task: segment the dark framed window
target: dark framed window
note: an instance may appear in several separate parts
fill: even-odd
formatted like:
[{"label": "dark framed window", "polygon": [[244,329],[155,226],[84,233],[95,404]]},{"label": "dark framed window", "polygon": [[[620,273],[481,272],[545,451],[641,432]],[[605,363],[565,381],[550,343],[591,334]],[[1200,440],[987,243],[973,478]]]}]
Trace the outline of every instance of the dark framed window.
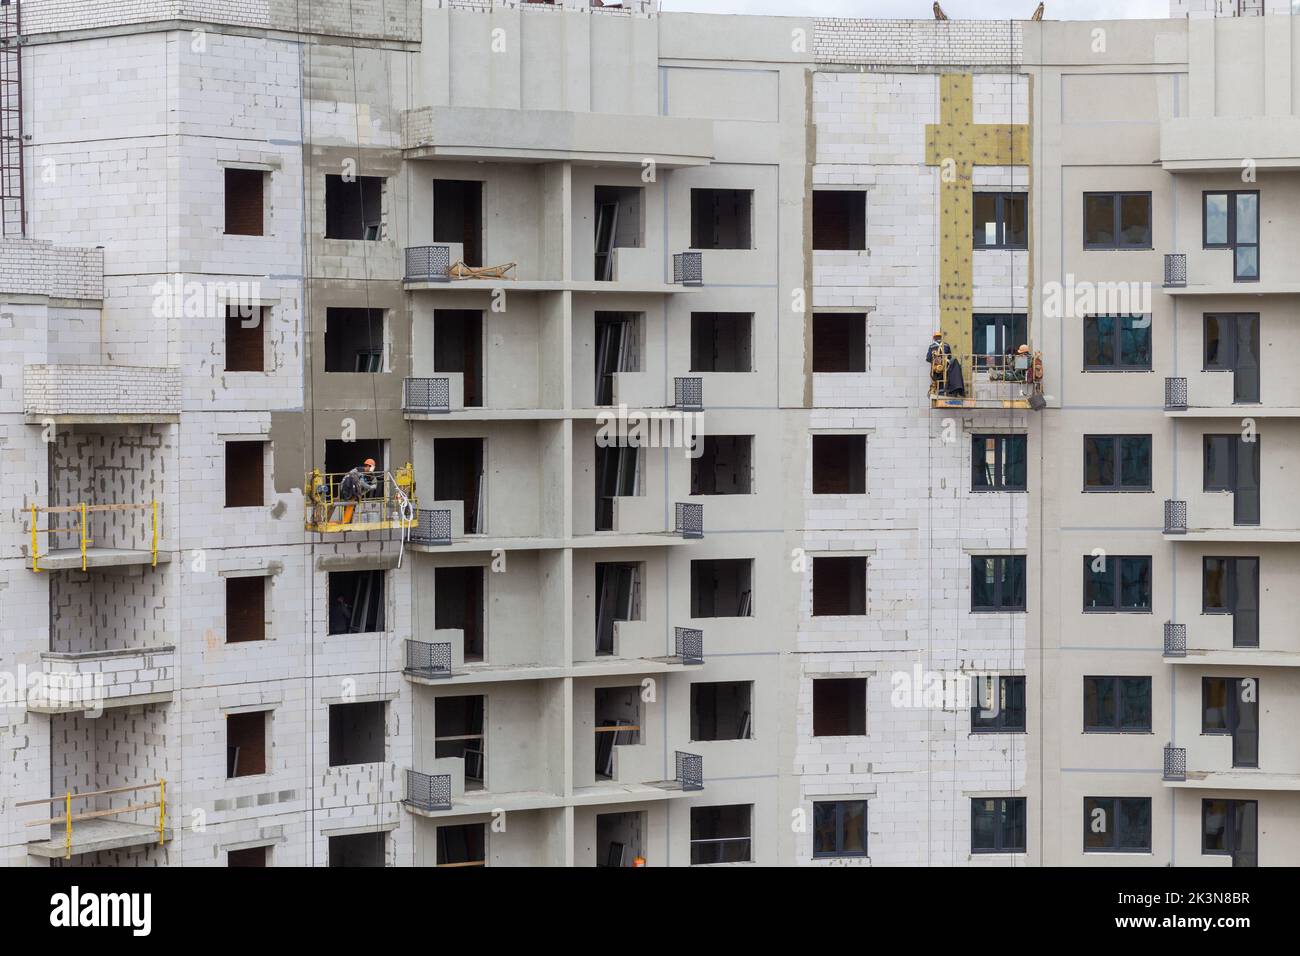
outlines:
[{"label": "dark framed window", "polygon": [[973,197],[973,244],[976,249],[1026,249],[1028,237],[1028,194],[1023,192],[976,192]]},{"label": "dark framed window", "polygon": [[1208,556],[1203,559],[1202,614],[1230,614],[1233,619],[1233,647],[1259,647],[1259,557],[1230,557]]},{"label": "dark framed window", "polygon": [[1131,192],[1111,193],[1085,192],[1083,196],[1084,206],[1084,249],[1090,250],[1152,249],[1152,197],[1150,192]]},{"label": "dark framed window", "polygon": [[690,808],[690,835],[691,865],[703,865],[734,862],[749,862],[752,858],[751,838],[752,832],[752,805],[728,805],[724,806],[695,806]]},{"label": "dark framed window", "polygon": [[1025,696],[1026,678],[1022,676],[979,675],[973,678],[973,704],[971,710],[971,733],[1008,732],[1026,732]]},{"label": "dark framed window", "polygon": [[1202,734],[1212,735],[1235,734],[1241,727],[1243,719],[1248,719],[1257,712],[1260,695],[1259,680],[1255,678],[1215,677],[1202,677]]},{"label": "dark framed window", "polygon": [[867,194],[865,190],[849,190],[815,189],[813,193],[813,249],[832,251],[858,251],[866,249],[865,232]]},{"label": "dark framed window", "polygon": [[972,854],[985,853],[1022,853],[1026,851],[1026,835],[1027,799],[1022,797],[1004,797],[1000,798],[971,798],[971,850]]},{"label": "dark framed window", "polygon": [[1233,866],[1253,867],[1258,865],[1258,834],[1257,830],[1258,808],[1257,801],[1247,800],[1203,799],[1202,804],[1202,853],[1212,855],[1230,855],[1233,859]]},{"label": "dark framed window", "polygon": [[972,491],[1027,491],[1027,436],[1022,434],[974,434],[972,438]]},{"label": "dark framed window", "polygon": [[1090,492],[1151,491],[1152,470],[1151,455],[1152,439],[1150,435],[1084,435],[1084,490]]},{"label": "dark framed window", "polygon": [[867,800],[857,801],[839,801],[813,802],[813,858],[852,857],[866,857],[868,853],[867,844]]},{"label": "dark framed window", "polygon": [[1084,731],[1113,733],[1126,732],[1150,732],[1152,728],[1152,690],[1150,676],[1084,676]]},{"label": "dark framed window", "polygon": [[1014,353],[1019,346],[1028,343],[1027,326],[1027,316],[1022,313],[976,313],[972,315],[973,329],[973,353],[977,356],[984,356],[1001,360],[1009,353]]},{"label": "dark framed window", "polygon": [[1231,249],[1233,253],[1233,269],[1234,281],[1257,281],[1259,277],[1259,190],[1239,191],[1207,191],[1203,193],[1203,248],[1208,249]]},{"label": "dark framed window", "polygon": [[1108,555],[1083,557],[1084,571],[1083,609],[1085,613],[1106,612],[1150,613],[1152,606],[1152,560],[1150,556],[1116,556]]},{"label": "dark framed window", "polygon": [[1152,358],[1151,331],[1151,316],[1144,314],[1111,315],[1110,314],[1085,316],[1083,322],[1083,351],[1085,371],[1150,371]]},{"label": "dark framed window", "polygon": [[971,570],[972,612],[986,612],[1024,611],[1026,607],[1026,558],[1022,555],[978,555],[971,558]]},{"label": "dark framed window", "polygon": [[1142,853],[1151,851],[1152,802],[1150,797],[1084,797],[1084,852],[1121,852]]}]

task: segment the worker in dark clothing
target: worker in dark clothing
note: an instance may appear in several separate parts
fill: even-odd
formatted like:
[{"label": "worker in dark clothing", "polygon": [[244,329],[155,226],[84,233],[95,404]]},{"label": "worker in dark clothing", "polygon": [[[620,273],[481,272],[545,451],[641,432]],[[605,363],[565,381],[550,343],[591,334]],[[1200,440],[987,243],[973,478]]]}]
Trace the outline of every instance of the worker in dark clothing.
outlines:
[{"label": "worker in dark clothing", "polygon": [[377,487],[377,481],[369,477],[375,470],[376,464],[373,458],[367,458],[361,466],[354,468],[345,475],[339,486],[339,496],[342,501],[349,502],[344,505],[342,523],[351,523],[357,503],[375,491]]},{"label": "worker in dark clothing", "polygon": [[943,334],[941,330],[935,332],[926,354],[926,361],[931,370],[931,395],[965,396],[964,382],[960,363],[953,358],[951,347],[943,341]]}]

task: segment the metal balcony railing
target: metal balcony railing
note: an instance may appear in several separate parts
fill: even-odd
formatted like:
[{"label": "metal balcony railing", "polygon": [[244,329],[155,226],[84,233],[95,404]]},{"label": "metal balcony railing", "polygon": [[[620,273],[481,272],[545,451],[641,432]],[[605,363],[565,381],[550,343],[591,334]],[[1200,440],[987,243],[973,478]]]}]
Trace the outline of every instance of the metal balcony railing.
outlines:
[{"label": "metal balcony railing", "polygon": [[1163,770],[1162,779],[1168,781],[1184,781],[1186,777],[1186,749],[1166,744],[1163,753]]},{"label": "metal balcony railing", "polygon": [[[145,503],[90,504],[85,502],[63,506],[29,506],[29,519],[31,570],[41,572],[40,559],[57,549],[53,547],[53,537],[61,535],[76,535],[82,572],[88,568],[88,553],[98,537],[102,545],[104,539],[111,539],[114,530],[108,522],[120,517],[123,525],[130,524],[129,512],[147,516],[150,565],[156,568],[159,542],[159,502],[155,499]],[[116,529],[135,536],[144,534],[143,528],[124,527]],[[50,536],[46,541],[47,549],[44,555],[40,552],[40,538],[42,534]],[[60,525],[58,516],[73,516],[71,525]],[[92,517],[96,519],[105,518],[98,528],[91,528]],[[39,528],[39,517],[46,514],[46,528]]]},{"label": "metal balcony railing", "polygon": [[703,637],[702,630],[695,628],[675,627],[675,653],[681,660],[683,664],[703,664]]},{"label": "metal balcony railing", "polygon": [[452,541],[452,511],[448,509],[421,509],[416,511],[416,520],[411,530],[409,539],[412,543],[426,545],[450,545]]},{"label": "metal balcony railing", "polygon": [[703,756],[676,751],[675,756],[676,769],[675,778],[683,791],[698,791],[704,789],[702,760]]},{"label": "metal balcony railing", "polygon": [[[131,816],[157,810],[155,821],[145,824],[129,821],[112,820],[129,837],[134,837],[135,842],[129,845],[164,844],[167,840],[165,779],[160,779],[150,783],[76,793],[70,791],[49,798],[24,801],[13,804],[16,808],[44,805],[60,805],[63,812],[59,815],[27,822],[26,827],[45,826],[62,828],[64,840],[64,858],[69,859],[74,855],[78,837],[86,831],[101,831],[107,821],[124,815]],[[132,801],[125,806],[114,808],[105,808],[104,804],[120,797]],[[87,809],[73,813],[73,801],[93,801]],[[122,795],[145,793],[143,803],[136,797],[127,798]],[[77,823],[83,824],[79,833],[73,825]]]},{"label": "metal balcony railing", "polygon": [[1188,380],[1184,377],[1166,377],[1164,381],[1164,406],[1166,410],[1185,410],[1188,406]]},{"label": "metal balcony railing", "polygon": [[1164,500],[1164,534],[1185,534],[1187,530],[1187,502],[1183,500]]},{"label": "metal balcony railing", "polygon": [[452,645],[448,642],[427,642],[409,639],[406,642],[406,657],[405,672],[414,676],[435,679],[451,678],[452,674]]},{"label": "metal balcony railing", "polygon": [[408,247],[405,250],[405,266],[404,277],[406,281],[422,281],[445,282],[450,281],[449,269],[451,265],[450,246],[445,244]]},{"label": "metal balcony railing", "polygon": [[674,408],[689,411],[699,411],[703,409],[702,400],[702,377],[674,377]]},{"label": "metal balcony railing", "polygon": [[450,379],[444,376],[423,378],[411,377],[404,379],[403,409],[408,412],[429,413],[445,413],[450,411]]},{"label": "metal balcony railing", "polygon": [[1164,272],[1163,285],[1167,288],[1181,288],[1187,286],[1187,254],[1164,254]]},{"label": "metal balcony railing", "polygon": [[409,769],[406,771],[407,794],[404,802],[417,809],[428,811],[443,811],[450,810],[452,805],[452,779],[450,774],[440,774],[432,775]]},{"label": "metal balcony railing", "polygon": [[703,505],[699,503],[690,503],[676,502],[675,507],[675,533],[679,534],[684,538],[703,538]]},{"label": "metal balcony railing", "polygon": [[1166,621],[1164,625],[1163,640],[1163,653],[1165,657],[1186,657],[1187,646],[1186,624]]},{"label": "metal balcony railing", "polygon": [[702,254],[698,251],[673,254],[673,282],[689,286],[697,286],[702,284]]}]

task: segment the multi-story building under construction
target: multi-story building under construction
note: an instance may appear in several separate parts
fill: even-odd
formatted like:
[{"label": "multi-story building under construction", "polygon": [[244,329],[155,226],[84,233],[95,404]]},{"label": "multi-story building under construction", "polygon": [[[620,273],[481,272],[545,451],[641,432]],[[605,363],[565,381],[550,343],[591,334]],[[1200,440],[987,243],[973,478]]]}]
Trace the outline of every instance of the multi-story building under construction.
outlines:
[{"label": "multi-story building under construction", "polygon": [[125,0],[0,2],[0,757],[0,860],[10,865],[492,866],[1281,864],[1300,856],[1300,645],[1289,581],[1299,564],[1300,381],[1290,371],[1300,286],[1300,22],[1285,3],[1175,0],[1169,19],[1096,22],[838,19],[661,13],[653,0]]}]

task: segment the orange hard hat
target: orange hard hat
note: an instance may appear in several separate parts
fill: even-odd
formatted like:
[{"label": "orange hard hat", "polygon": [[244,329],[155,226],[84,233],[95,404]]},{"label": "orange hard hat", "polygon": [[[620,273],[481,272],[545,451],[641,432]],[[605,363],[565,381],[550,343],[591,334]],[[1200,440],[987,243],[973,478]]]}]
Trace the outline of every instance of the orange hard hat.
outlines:
[{"label": "orange hard hat", "polygon": [[934,332],[932,337],[937,338],[941,338],[943,334],[941,330],[939,330]]},{"label": "orange hard hat", "polygon": [[376,467],[376,463],[373,458],[368,458],[362,463],[366,466],[372,467]]}]

